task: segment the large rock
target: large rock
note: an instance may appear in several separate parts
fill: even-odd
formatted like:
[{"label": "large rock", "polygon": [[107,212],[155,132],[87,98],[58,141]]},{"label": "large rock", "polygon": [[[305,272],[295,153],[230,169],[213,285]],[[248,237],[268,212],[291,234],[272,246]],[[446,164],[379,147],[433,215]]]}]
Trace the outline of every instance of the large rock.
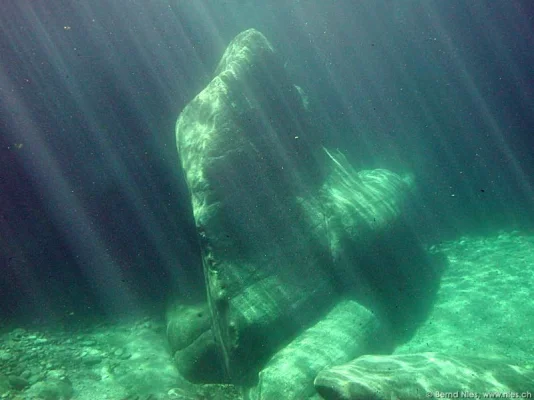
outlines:
[{"label": "large rock", "polygon": [[258,385],[252,392],[250,398],[256,400],[273,400],[277,399],[292,400],[302,400],[312,398],[316,393],[313,383],[316,376],[323,368],[346,362],[360,355],[379,349],[390,350],[380,323],[374,314],[353,300],[342,300],[329,313],[316,324],[299,335],[290,343],[272,357],[260,373]]},{"label": "large rock", "polygon": [[[228,45],[211,83],[183,109],[176,126],[177,147],[191,198],[193,214],[198,232],[212,326],[211,330],[221,354],[222,365],[228,378],[237,383],[256,376],[263,365],[283,344],[287,343],[305,328],[317,322],[338,299],[339,294],[347,290],[368,301],[368,308],[374,309],[374,298],[393,304],[392,309],[403,318],[413,311],[402,313],[405,304],[420,288],[428,288],[427,263],[412,259],[399,267],[391,257],[383,263],[395,278],[382,288],[381,276],[388,276],[388,271],[369,273],[378,262],[360,256],[372,244],[390,234],[400,215],[412,181],[385,170],[355,172],[341,154],[321,149],[318,135],[310,121],[312,117],[302,90],[293,85],[271,45],[261,33],[252,29],[240,34]],[[415,244],[410,242],[402,247],[403,257],[419,253],[409,251]],[[430,304],[426,295],[419,298],[419,303]],[[186,359],[196,359],[189,348]],[[401,288],[389,293],[391,285]],[[400,292],[405,294],[401,300],[395,296]],[[358,295],[375,292],[376,296]],[[416,289],[406,291],[407,285]]]},{"label": "large rock", "polygon": [[315,197],[302,200],[302,204],[310,217],[313,235],[327,247],[332,258],[332,264],[328,273],[337,291],[347,293],[377,314],[383,323],[390,326],[391,334],[399,341],[411,335],[416,327],[428,314],[434,301],[444,263],[437,253],[431,257],[421,246],[415,234],[404,222],[402,218],[407,198],[414,188],[412,175],[401,176],[390,171],[382,169],[356,171],[341,152],[324,149],[327,156],[327,177]]},{"label": "large rock", "polygon": [[220,352],[215,342],[211,328],[211,314],[207,304],[181,304],[175,301],[171,303],[166,313],[167,325],[167,337],[171,352],[174,356],[175,365],[182,376],[192,382],[221,381],[225,379],[221,367]]},{"label": "large rock", "polygon": [[524,393],[534,389],[534,370],[522,366],[512,365],[511,361],[446,355],[437,353],[421,353],[417,354],[390,356],[362,356],[347,364],[322,371],[315,380],[317,390],[326,400],[380,400],[401,399],[412,400],[434,397],[460,398],[478,394],[480,397],[484,393]]},{"label": "large rock", "polygon": [[438,351],[442,353],[475,356],[486,355],[515,360],[519,364],[533,361],[534,337],[532,329],[534,313],[534,302],[524,300],[534,298],[534,250],[534,235],[517,232],[500,232],[493,235],[467,236],[444,242],[432,248],[432,252],[442,252],[451,261],[442,277],[435,304],[428,318],[418,329],[415,335],[406,343],[396,349],[395,354],[409,354],[430,351]]}]

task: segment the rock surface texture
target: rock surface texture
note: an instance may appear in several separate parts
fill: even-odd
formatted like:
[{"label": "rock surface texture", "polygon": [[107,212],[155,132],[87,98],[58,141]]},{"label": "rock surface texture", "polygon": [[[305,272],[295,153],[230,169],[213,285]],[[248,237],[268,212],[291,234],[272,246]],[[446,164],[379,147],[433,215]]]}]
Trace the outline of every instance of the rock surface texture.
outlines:
[{"label": "rock surface texture", "polygon": [[270,43],[258,31],[250,30],[239,34],[227,48],[211,82],[181,113],[176,129],[178,150],[189,189],[200,242],[209,303],[213,320],[213,332],[223,355],[226,372],[234,378],[242,375],[238,367],[248,359],[263,359],[288,333],[274,327],[286,326],[287,331],[295,331],[318,315],[320,298],[327,298],[328,278],[321,267],[329,257],[306,233],[307,219],[296,202],[296,195],[309,190],[307,175],[314,166],[304,167],[304,161],[309,155],[304,104],[298,91],[288,79]]},{"label": "rock surface texture", "polygon": [[322,371],[315,380],[315,385],[319,393],[327,400],[386,400],[395,399],[412,400],[428,398],[468,398],[477,395],[481,398],[485,394],[496,393],[507,394],[516,393],[513,397],[518,398],[534,388],[534,370],[509,364],[504,360],[444,355],[437,353],[420,353],[416,354],[385,356],[362,356],[347,364]]}]

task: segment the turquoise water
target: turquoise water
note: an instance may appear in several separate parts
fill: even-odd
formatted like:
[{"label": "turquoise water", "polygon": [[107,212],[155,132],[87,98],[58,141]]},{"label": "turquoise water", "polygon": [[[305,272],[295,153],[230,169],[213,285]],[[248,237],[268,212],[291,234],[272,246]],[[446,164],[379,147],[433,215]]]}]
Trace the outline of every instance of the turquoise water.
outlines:
[{"label": "turquoise water", "polygon": [[528,398],[534,391],[532,283],[533,242],[532,74],[530,3],[523,1],[317,1],[261,2],[242,0],[190,2],[99,1],[87,3],[60,0],[53,4],[22,1],[4,6],[0,20],[0,339],[0,398],[17,399],[400,399],[502,396]]}]

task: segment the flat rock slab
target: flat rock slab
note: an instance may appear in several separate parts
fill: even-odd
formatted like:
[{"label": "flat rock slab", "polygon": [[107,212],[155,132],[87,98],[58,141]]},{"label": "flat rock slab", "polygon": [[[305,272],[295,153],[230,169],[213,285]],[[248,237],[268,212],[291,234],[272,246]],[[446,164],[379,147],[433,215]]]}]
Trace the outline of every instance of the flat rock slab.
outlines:
[{"label": "flat rock slab", "polygon": [[322,371],[315,380],[316,389],[326,400],[366,400],[373,399],[377,400],[406,399],[443,398],[483,396],[489,393],[515,393],[519,395],[534,390],[534,370],[525,366],[512,365],[505,360],[455,356],[450,356],[438,353],[419,353],[415,354],[384,356],[362,356],[347,364]]}]

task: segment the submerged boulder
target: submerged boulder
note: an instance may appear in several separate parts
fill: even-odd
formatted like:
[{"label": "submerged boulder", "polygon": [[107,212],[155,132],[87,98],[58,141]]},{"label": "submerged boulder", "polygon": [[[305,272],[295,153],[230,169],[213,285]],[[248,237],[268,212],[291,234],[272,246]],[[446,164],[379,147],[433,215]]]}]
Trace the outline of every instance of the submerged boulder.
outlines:
[{"label": "submerged boulder", "polygon": [[347,364],[324,370],[316,377],[315,384],[318,392],[327,400],[366,400],[370,399],[381,400],[400,399],[413,400],[440,396],[450,398],[456,398],[480,396],[484,393],[516,393],[517,397],[534,388],[534,370],[515,365],[509,360],[488,359],[471,357],[453,356],[436,353],[419,353],[415,354],[384,356],[362,356]]},{"label": "submerged boulder", "polygon": [[273,348],[318,315],[333,300],[328,297],[329,279],[323,268],[329,260],[326,250],[319,247],[307,233],[308,224],[307,217],[297,203],[296,195],[312,190],[319,171],[313,160],[310,137],[313,130],[307,121],[305,106],[299,92],[288,78],[270,43],[257,30],[248,30],[238,35],[227,48],[211,82],[181,113],[176,126],[177,146],[191,197],[193,213],[199,237],[214,334],[222,353],[226,372],[234,378],[241,376],[240,366],[246,365],[247,361],[265,359]]},{"label": "submerged boulder", "polygon": [[[293,84],[271,44],[260,32],[252,29],[239,34],[228,46],[211,81],[182,111],[176,125],[177,146],[186,182],[188,186],[200,245],[211,328],[199,337],[200,343],[177,355],[182,364],[193,363],[209,345],[208,335],[213,335],[215,346],[220,351],[221,367],[229,381],[253,385],[260,371],[267,378],[270,358],[307,328],[319,322],[339,300],[342,293],[365,302],[368,309],[388,309],[379,302],[391,302],[392,315],[400,315],[395,323],[411,313],[403,311],[421,288],[426,289],[419,303],[429,304],[429,280],[436,276],[426,272],[429,266],[417,244],[397,229],[405,201],[410,192],[411,180],[385,170],[355,171],[341,154],[322,149],[320,135],[313,123],[313,116],[303,90]],[[372,255],[372,262],[361,255],[374,245],[399,234],[403,256],[414,255],[407,263],[395,265],[400,259],[389,257],[383,263],[395,277],[383,286],[380,280],[388,274],[375,271],[379,254]],[[202,367],[192,364],[185,368],[190,376],[202,376]],[[334,355],[344,343],[328,343]],[[186,321],[189,314],[185,313],[177,318]],[[381,311],[378,315],[381,319],[389,313]],[[391,285],[401,288],[389,293]],[[328,361],[318,360],[317,368]]]},{"label": "submerged boulder", "polygon": [[210,311],[207,303],[193,304],[181,304],[175,301],[168,308],[166,317],[167,321],[167,337],[176,366],[182,376],[192,382],[219,381],[224,380],[219,350],[215,342],[211,329],[212,324]]}]

